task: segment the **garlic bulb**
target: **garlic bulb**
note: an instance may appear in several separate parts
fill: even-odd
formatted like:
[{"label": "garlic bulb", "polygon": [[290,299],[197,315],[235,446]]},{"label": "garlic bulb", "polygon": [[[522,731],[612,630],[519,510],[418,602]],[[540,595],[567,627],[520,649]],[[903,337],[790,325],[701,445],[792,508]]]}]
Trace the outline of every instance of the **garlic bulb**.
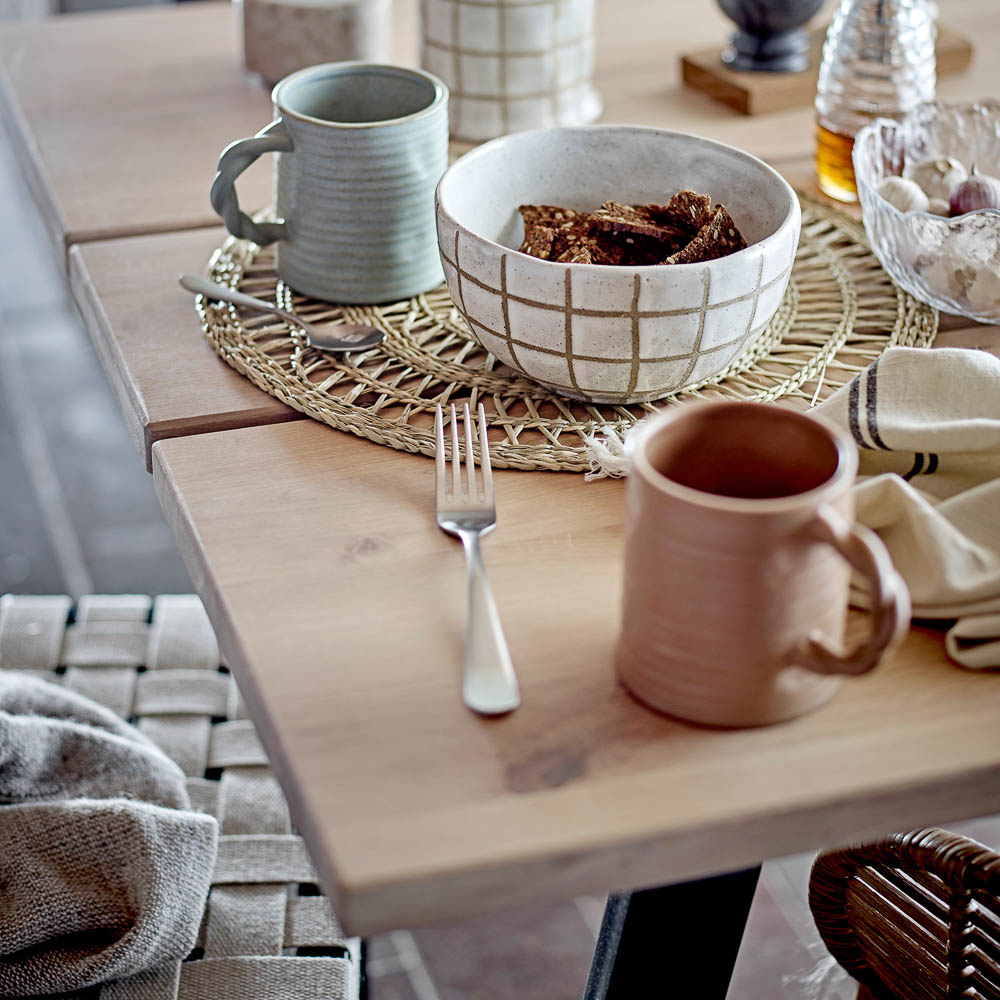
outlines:
[{"label": "garlic bulb", "polygon": [[929,200],[928,212],[935,215],[946,217],[950,217],[950,205],[947,198],[931,197]]},{"label": "garlic bulb", "polygon": [[938,198],[947,200],[954,188],[968,177],[968,172],[961,162],[952,158],[939,157],[922,161],[905,175],[918,184],[930,199]]},{"label": "garlic bulb", "polygon": [[901,212],[926,211],[929,206],[929,198],[915,181],[899,177],[891,176],[884,179],[877,189],[877,193]]},{"label": "garlic bulb", "polygon": [[950,207],[953,215],[960,215],[981,209],[1000,209],[1000,178],[979,174],[974,166],[971,175],[954,189],[950,196]]}]

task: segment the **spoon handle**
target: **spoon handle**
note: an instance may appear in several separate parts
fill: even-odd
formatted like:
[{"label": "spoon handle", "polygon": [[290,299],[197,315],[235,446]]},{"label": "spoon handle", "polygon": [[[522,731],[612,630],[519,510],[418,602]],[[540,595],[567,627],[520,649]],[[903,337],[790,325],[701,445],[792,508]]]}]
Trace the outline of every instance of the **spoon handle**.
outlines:
[{"label": "spoon handle", "polygon": [[297,327],[301,322],[276,305],[227,287],[199,275],[184,273],[179,278],[180,285],[195,294],[202,294],[210,298],[225,301],[254,310],[271,313],[292,322]]}]

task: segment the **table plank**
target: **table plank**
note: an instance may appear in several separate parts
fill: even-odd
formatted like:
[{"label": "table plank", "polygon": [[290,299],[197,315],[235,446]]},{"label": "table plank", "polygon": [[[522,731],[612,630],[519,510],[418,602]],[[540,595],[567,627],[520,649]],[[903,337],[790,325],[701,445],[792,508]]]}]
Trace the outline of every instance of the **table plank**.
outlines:
[{"label": "table plank", "polygon": [[191,294],[180,288],[175,279],[182,271],[200,272],[225,235],[223,229],[211,229],[74,245],[70,253],[70,280],[72,291],[135,442],[150,470],[152,443],[165,437],[304,418],[302,414],[264,393],[222,361],[202,334]]},{"label": "table plank", "polygon": [[[5,25],[0,32],[0,111],[54,241],[65,251],[71,244],[85,240],[192,228],[217,223],[207,197],[219,151],[229,140],[256,132],[271,119],[268,92],[240,70],[236,50],[236,16],[229,4],[198,4],[85,14]],[[265,204],[271,189],[270,164],[263,163],[245,173],[240,189],[249,204]]]},{"label": "table plank", "polygon": [[[113,388],[136,446],[151,469],[151,444],[167,437],[302,418],[300,414],[269,396],[220,361],[202,333],[191,295],[176,286],[176,276],[183,271],[201,272],[226,235],[222,228],[211,228],[77,244],[69,252],[69,276],[72,293]],[[801,158],[790,162],[793,175],[808,178],[807,162]]]},{"label": "table plank", "polygon": [[[255,133],[272,119],[269,89],[241,68],[237,7],[229,3],[198,3],[72,15],[0,25],[0,115],[55,245],[63,252],[73,243],[147,233],[170,232],[218,223],[207,195],[222,148],[232,140]],[[270,156],[250,168],[240,179],[240,195],[247,207],[264,208],[273,194]],[[392,15],[395,61],[413,62],[415,50],[415,9],[402,0]]]},{"label": "table plank", "polygon": [[462,707],[460,683],[465,594],[462,552],[432,521],[432,464],[306,421],[160,441],[153,447],[155,487],[276,767],[338,915],[352,933],[413,926],[499,908],[670,881],[748,865],[760,859],[929,822],[944,822],[1000,810],[1000,745],[995,736],[1000,676],[965,672],[946,661],[938,632],[916,627],[890,664],[866,678],[847,682],[832,702],[805,718],[758,730],[718,731],[671,721],[642,708],[617,685],[610,666],[618,621],[624,484],[553,473],[498,473],[499,529],[485,541],[485,555],[522,687],[523,707],[505,719],[483,720]]},{"label": "table plank", "polygon": [[1000,357],[1000,326],[989,324],[979,324],[960,316],[941,314],[938,332],[934,343],[935,347],[963,348],[984,350]]}]

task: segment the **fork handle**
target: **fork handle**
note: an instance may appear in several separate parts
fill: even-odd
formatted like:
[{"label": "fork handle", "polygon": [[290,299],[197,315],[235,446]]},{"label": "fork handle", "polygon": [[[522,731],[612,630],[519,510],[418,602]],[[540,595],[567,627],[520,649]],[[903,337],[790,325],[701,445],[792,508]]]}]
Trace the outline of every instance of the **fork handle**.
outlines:
[{"label": "fork handle", "polygon": [[510,655],[500,622],[498,612],[482,559],[478,532],[462,531],[460,535],[466,554],[468,571],[469,614],[466,638],[463,695],[464,702],[472,710],[485,715],[503,714],[517,708],[520,703],[520,694]]}]

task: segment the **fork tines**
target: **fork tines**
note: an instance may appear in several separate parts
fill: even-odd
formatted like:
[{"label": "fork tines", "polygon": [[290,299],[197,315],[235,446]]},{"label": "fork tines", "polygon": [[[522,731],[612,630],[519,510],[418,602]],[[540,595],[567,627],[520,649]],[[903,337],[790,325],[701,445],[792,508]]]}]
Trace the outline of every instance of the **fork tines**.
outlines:
[{"label": "fork tines", "polygon": [[463,407],[464,427],[464,442],[466,461],[466,477],[463,485],[461,449],[456,408],[455,404],[450,404],[450,446],[452,471],[450,489],[446,472],[446,453],[444,433],[444,419],[442,407],[437,405],[435,420],[437,493],[439,502],[447,498],[460,497],[488,501],[492,500],[493,484],[484,407],[480,402],[478,409],[478,430],[480,461],[483,471],[482,485],[478,487],[475,471],[475,444],[473,436],[473,424],[469,406],[466,402]]}]

